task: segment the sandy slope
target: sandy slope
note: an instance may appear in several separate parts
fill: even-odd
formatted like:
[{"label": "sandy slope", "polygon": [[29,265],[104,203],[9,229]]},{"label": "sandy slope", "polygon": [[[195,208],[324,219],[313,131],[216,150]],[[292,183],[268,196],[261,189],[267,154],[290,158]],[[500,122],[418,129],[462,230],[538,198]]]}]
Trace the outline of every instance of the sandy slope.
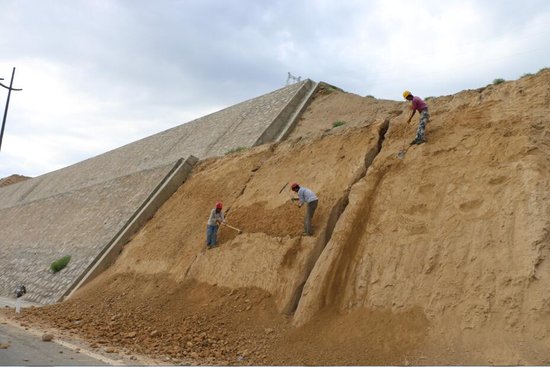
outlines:
[{"label": "sandy slope", "polygon": [[5,186],[6,186],[20,182],[29,179],[30,177],[15,174],[0,179],[0,187]]},{"label": "sandy slope", "polygon": [[550,71],[538,76],[430,101],[432,116],[427,135],[429,143],[409,150],[403,161],[395,157],[405,126],[391,124],[382,151],[364,179],[353,186],[349,204],[307,283],[294,321],[300,325],[327,305],[343,310],[364,309],[401,311],[421,307],[430,323],[429,339],[419,351],[427,356],[428,363],[548,363],[546,352],[549,346],[548,321],[550,266],[547,259],[550,227],[549,133]]},{"label": "sandy slope", "polygon": [[[428,144],[409,148],[403,161],[395,155],[413,137],[417,121],[406,127],[406,103],[375,100],[326,89],[317,95],[288,142],[202,162],[193,174],[126,247],[118,262],[66,303],[27,312],[25,316],[69,329],[94,341],[96,346],[112,344],[130,351],[171,357],[177,362],[253,364],[484,364],[549,363],[547,352],[549,345],[550,264],[546,258],[550,241],[549,175],[550,143],[550,70],[532,77],[428,100],[432,117],[427,129]],[[313,189],[320,195],[320,206],[314,221],[315,237],[300,237],[302,212],[291,205],[284,184],[294,179]],[[206,251],[203,244],[206,217],[215,200],[225,201],[229,222],[244,230],[242,235],[223,228],[219,248]],[[334,121],[347,121],[342,127],[331,128]]]}]

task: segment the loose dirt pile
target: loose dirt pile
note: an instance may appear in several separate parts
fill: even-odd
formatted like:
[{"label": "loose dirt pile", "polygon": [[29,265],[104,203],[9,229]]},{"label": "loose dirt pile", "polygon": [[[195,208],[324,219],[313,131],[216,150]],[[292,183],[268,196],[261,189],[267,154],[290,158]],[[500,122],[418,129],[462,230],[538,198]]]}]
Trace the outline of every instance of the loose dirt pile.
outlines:
[{"label": "loose dirt pile", "polygon": [[[175,363],[300,364],[547,364],[550,341],[550,263],[547,258],[550,245],[550,70],[532,77],[428,100],[431,116],[426,135],[428,143],[408,148],[404,159],[397,159],[397,152],[414,137],[417,121],[407,127],[407,104],[359,97],[326,87],[319,92],[287,142],[201,162],[191,177],[128,244],[116,264],[63,304],[26,311],[22,317],[74,331],[99,347],[108,345],[125,351],[169,358]],[[280,190],[293,180],[313,189],[320,198],[313,237],[300,237],[303,211],[291,205],[288,189]],[[205,220],[217,199],[224,202],[229,223],[244,230],[242,235],[222,227],[218,249],[204,250]],[[347,122],[333,129],[336,121]]]},{"label": "loose dirt pile", "polygon": [[258,289],[248,288],[233,290],[192,282],[176,282],[169,276],[144,276],[124,274],[116,274],[96,280],[81,294],[57,306],[27,310],[18,320],[28,323],[42,324],[45,319],[48,325],[90,341],[90,347],[99,351],[113,348],[121,354],[142,354],[177,364],[194,362],[201,364],[229,364],[269,363],[268,346],[284,332],[289,324],[288,319],[277,311],[269,294]]}]

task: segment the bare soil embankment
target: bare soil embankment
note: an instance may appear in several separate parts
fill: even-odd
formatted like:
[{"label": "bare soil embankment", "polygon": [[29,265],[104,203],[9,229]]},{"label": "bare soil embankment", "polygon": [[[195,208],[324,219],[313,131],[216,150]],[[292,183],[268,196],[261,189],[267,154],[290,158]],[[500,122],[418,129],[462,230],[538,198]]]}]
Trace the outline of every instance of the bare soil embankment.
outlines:
[{"label": "bare soil embankment", "polygon": [[[298,364],[546,364],[549,345],[550,266],[547,257],[550,244],[550,110],[550,70],[532,77],[428,100],[432,119],[427,127],[427,145],[409,147],[403,160],[397,158],[397,152],[414,137],[415,124],[406,126],[406,104],[361,97],[329,89],[317,94],[288,142],[202,162],[189,179],[130,242],[115,265],[63,304],[25,312],[25,318],[67,329],[90,340],[96,348],[111,344],[124,351],[167,357],[174,363]],[[289,204],[289,193],[283,184],[295,180],[315,190],[321,199],[314,223],[316,232],[314,237],[300,237],[303,212]],[[204,251],[205,219],[216,200],[224,201],[229,222],[245,231],[241,235],[222,227],[219,248]],[[331,128],[334,121],[347,121],[343,126]]]},{"label": "bare soil embankment", "polygon": [[381,152],[365,177],[352,188],[348,205],[306,285],[295,318],[296,324],[302,324],[328,305],[344,312],[360,309],[402,311],[421,307],[430,325],[430,332],[424,344],[417,351],[415,363],[472,364],[549,363],[545,351],[549,348],[548,307],[550,300],[548,251],[550,235],[550,135],[549,130],[550,70],[533,77],[429,100],[432,119],[427,128],[427,144],[411,147],[403,160],[395,159],[405,132],[412,137],[412,129],[402,124],[391,125]]},{"label": "bare soil embankment", "polygon": [[20,182],[24,181],[30,178],[26,176],[14,174],[0,179],[0,187],[6,186]]}]

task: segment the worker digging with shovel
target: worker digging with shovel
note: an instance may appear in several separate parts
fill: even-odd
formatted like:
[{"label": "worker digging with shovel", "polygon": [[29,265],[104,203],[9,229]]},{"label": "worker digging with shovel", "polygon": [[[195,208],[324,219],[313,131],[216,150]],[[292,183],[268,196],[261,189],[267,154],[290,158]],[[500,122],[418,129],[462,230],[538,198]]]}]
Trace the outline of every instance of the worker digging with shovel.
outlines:
[{"label": "worker digging with shovel", "polygon": [[415,139],[409,144],[414,145],[419,145],[426,142],[425,137],[425,126],[429,121],[429,117],[428,106],[424,100],[417,96],[413,96],[411,92],[406,89],[403,93],[403,97],[407,100],[412,102],[411,108],[412,112],[408,120],[407,119],[407,124],[409,123],[417,110],[420,114],[420,120]]},{"label": "worker digging with shovel", "polygon": [[211,211],[207,224],[207,229],[206,244],[208,249],[211,249],[217,246],[217,233],[220,225],[223,225],[238,232],[239,234],[243,232],[239,229],[234,227],[226,223],[224,215],[222,211],[223,205],[221,202],[216,202],[215,207]]},{"label": "worker digging with shovel", "polygon": [[217,202],[212,210],[208,219],[207,226],[206,244],[208,249],[212,249],[212,248],[216,247],[217,239],[217,232],[220,224],[224,223],[225,219],[224,215],[222,211],[223,205],[221,202]]},{"label": "worker digging with shovel", "polygon": [[312,220],[313,216],[318,204],[318,199],[314,192],[309,189],[304,187],[300,187],[299,183],[292,183],[290,189],[298,194],[298,198],[292,198],[293,201],[298,201],[298,206],[301,207],[305,203],[307,203],[307,209],[306,214],[304,220],[304,236],[310,236],[313,234],[312,225]]}]

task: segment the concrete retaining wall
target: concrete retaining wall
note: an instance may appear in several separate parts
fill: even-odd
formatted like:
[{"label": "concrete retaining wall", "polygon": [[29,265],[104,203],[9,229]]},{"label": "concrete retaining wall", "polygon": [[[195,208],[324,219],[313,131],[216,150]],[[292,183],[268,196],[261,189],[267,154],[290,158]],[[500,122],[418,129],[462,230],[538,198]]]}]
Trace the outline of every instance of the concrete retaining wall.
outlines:
[{"label": "concrete retaining wall", "polygon": [[168,174],[157,186],[137,211],[131,216],[126,224],[106,247],[98,254],[94,260],[75,282],[66,290],[66,296],[70,294],[105,270],[116,261],[124,246],[131,238],[155,213],[162,205],[181,185],[190,175],[193,167],[198,161],[197,157],[191,156],[185,160],[180,159]]},{"label": "concrete retaining wall", "polygon": [[[174,163],[151,169],[137,172],[95,185],[16,206],[0,209],[0,260],[1,264],[0,281],[0,291],[3,296],[12,295],[16,284],[24,284],[28,292],[26,300],[43,303],[51,303],[58,300],[89,266],[103,249],[123,227],[127,221],[149,196],[156,186],[172,170]],[[67,267],[55,275],[48,269],[52,262],[65,255],[73,257]]]},{"label": "concrete retaining wall", "polygon": [[[130,234],[137,230],[171,194],[189,173],[190,169],[179,170],[176,166],[184,164],[181,159],[192,155],[201,158],[216,156],[238,147],[248,147],[273,141],[286,130],[292,117],[299,115],[298,110],[304,107],[315,85],[312,81],[306,80],[200,118],[73,165],[26,181],[0,188],[0,296],[11,296],[16,284],[25,284],[28,291],[27,300],[43,303],[53,303],[98,273],[114,260]],[[72,259],[67,268],[55,275],[48,270],[50,263],[65,255],[71,255]]]}]

